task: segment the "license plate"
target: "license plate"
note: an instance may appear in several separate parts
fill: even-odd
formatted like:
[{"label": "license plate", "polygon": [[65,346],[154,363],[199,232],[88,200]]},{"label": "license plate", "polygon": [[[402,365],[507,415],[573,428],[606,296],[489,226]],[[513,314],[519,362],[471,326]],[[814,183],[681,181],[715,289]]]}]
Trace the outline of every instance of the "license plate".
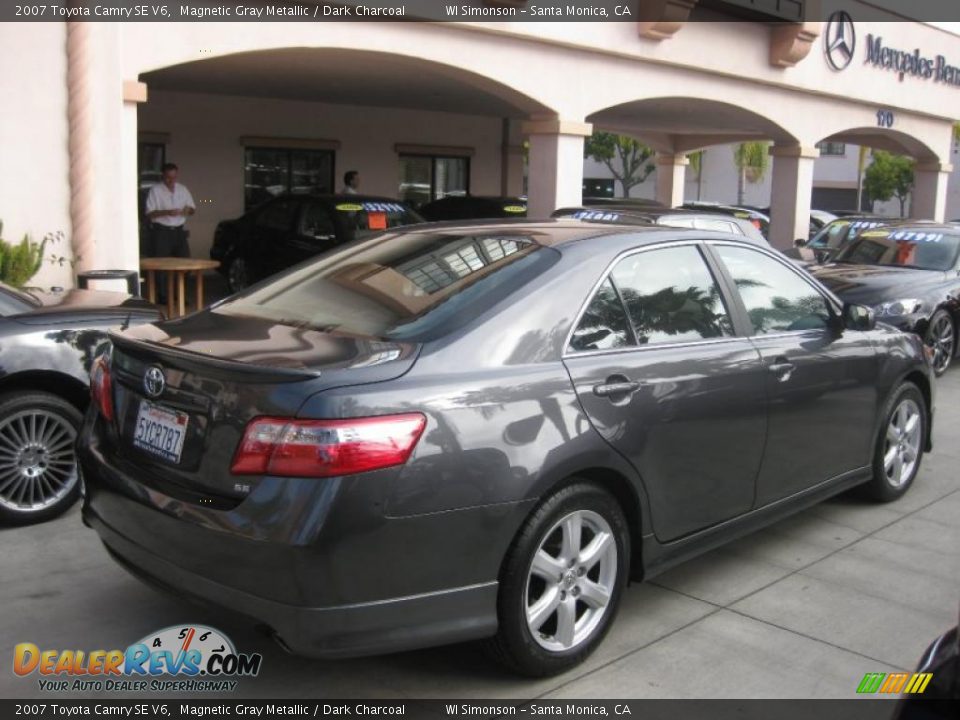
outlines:
[{"label": "license plate", "polygon": [[186,413],[170,410],[142,400],[139,410],[133,438],[133,446],[174,463],[179,463],[189,418]]}]

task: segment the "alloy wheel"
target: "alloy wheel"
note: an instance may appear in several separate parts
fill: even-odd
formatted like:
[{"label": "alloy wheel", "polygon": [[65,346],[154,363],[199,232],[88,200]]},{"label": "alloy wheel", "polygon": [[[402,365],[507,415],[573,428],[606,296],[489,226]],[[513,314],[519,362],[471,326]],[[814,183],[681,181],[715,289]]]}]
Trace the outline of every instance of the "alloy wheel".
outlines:
[{"label": "alloy wheel", "polygon": [[588,510],[578,510],[563,517],[547,532],[534,555],[527,575],[524,611],[528,628],[532,636],[542,648],[555,652],[568,651],[586,642],[599,626],[611,602],[617,577],[617,544],[611,527],[600,514]]},{"label": "alloy wheel", "polygon": [[894,487],[900,487],[910,480],[920,456],[923,426],[920,406],[911,398],[907,397],[902,400],[890,416],[885,439],[883,461],[884,471],[888,483]]},{"label": "alloy wheel", "polygon": [[932,348],[934,356],[932,363],[933,369],[938,375],[944,372],[949,365],[953,356],[955,340],[953,323],[947,313],[941,313],[932,323],[927,334],[927,343]]},{"label": "alloy wheel", "polygon": [[77,431],[67,419],[51,411],[36,409],[17,412],[0,421],[0,505],[13,512],[27,514],[43,510],[53,505],[71,492],[77,482],[77,470],[74,446]]}]

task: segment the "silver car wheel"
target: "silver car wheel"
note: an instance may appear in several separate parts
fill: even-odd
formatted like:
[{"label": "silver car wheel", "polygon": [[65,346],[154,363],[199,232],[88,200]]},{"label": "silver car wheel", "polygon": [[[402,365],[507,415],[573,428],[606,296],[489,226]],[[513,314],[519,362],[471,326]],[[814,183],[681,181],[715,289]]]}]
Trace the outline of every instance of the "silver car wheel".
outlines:
[{"label": "silver car wheel", "polygon": [[527,575],[524,610],[528,629],[538,644],[546,650],[555,652],[568,651],[586,642],[600,625],[612,598],[618,571],[616,539],[610,526],[602,516],[593,511],[579,510],[564,516],[545,534],[531,562]]},{"label": "silver car wheel", "polygon": [[56,413],[44,410],[24,410],[0,420],[0,505],[14,512],[27,514],[43,510],[53,505],[70,493],[76,484],[78,478],[75,450],[76,430],[67,419]]},{"label": "silver car wheel", "polygon": [[933,351],[932,366],[938,375],[943,373],[949,366],[954,353],[954,327],[949,315],[945,313],[939,314],[927,333],[927,342]]},{"label": "silver car wheel", "polygon": [[884,470],[887,481],[892,487],[900,487],[911,479],[920,456],[923,423],[919,406],[913,399],[906,397],[898,404],[891,415],[886,433],[883,458]]}]

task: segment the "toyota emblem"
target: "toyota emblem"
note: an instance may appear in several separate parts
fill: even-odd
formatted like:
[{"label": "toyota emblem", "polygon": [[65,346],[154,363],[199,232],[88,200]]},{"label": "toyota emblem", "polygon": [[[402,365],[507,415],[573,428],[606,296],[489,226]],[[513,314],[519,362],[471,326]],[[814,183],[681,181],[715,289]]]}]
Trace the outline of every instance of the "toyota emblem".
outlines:
[{"label": "toyota emblem", "polygon": [[856,45],[856,33],[851,16],[846,11],[835,11],[828,18],[825,36],[825,52],[828,63],[835,70],[839,71],[843,70],[849,65],[853,58]]},{"label": "toyota emblem", "polygon": [[145,371],[143,379],[143,387],[146,394],[150,397],[155,398],[160,396],[163,392],[165,388],[165,377],[161,368],[157,366],[151,366]]}]

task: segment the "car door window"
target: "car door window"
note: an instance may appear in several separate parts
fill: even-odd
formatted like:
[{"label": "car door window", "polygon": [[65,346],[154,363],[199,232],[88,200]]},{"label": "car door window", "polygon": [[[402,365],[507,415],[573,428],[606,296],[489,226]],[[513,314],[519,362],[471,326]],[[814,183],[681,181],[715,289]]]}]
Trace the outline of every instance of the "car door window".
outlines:
[{"label": "car door window", "polygon": [[631,255],[618,263],[610,275],[624,301],[639,345],[695,341],[733,335],[732,324],[719,289],[698,248],[690,245],[652,250]]},{"label": "car door window", "polygon": [[827,328],[832,314],[828,301],[819,291],[797,273],[771,257],[750,248],[720,245],[715,248],[733,279],[748,314],[754,335]]},{"label": "car door window", "polygon": [[570,341],[570,348],[575,351],[605,350],[629,346],[631,342],[627,317],[623,306],[609,278],[607,277],[597,291],[584,313]]},{"label": "car door window", "polygon": [[256,221],[257,226],[267,229],[286,231],[291,229],[299,202],[293,199],[285,199],[271,203],[264,207],[258,215]]},{"label": "car door window", "polygon": [[300,223],[300,234],[308,238],[323,241],[333,241],[335,233],[333,222],[328,209],[319,203],[313,202],[305,204]]}]

